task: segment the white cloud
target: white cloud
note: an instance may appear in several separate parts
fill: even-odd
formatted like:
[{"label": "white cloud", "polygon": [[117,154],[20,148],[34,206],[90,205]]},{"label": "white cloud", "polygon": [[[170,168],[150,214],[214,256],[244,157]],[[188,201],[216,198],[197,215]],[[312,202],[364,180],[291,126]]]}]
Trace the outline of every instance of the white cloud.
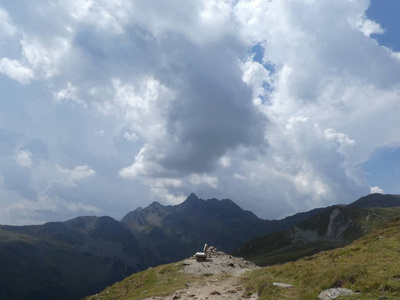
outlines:
[{"label": "white cloud", "polygon": [[218,178],[214,177],[216,176],[211,176],[203,174],[199,175],[198,174],[194,174],[190,176],[189,176],[188,180],[191,184],[196,185],[207,185],[215,189],[218,188],[218,182],[219,184]]},{"label": "white cloud", "polygon": [[384,193],[383,189],[382,189],[377,186],[374,186],[370,188],[370,192],[371,194],[375,193],[384,194]]},{"label": "white cloud", "polygon": [[331,141],[337,143],[339,147],[337,151],[342,154],[345,155],[349,155],[349,152],[354,150],[355,145],[356,147],[356,142],[348,137],[346,134],[338,132],[331,128],[327,128],[329,129],[325,129],[324,134],[325,138],[329,141]]},{"label": "white cloud", "polygon": [[242,65],[243,73],[243,81],[252,86],[253,92],[253,98],[257,98],[260,96],[264,97],[268,97],[268,93],[265,91],[264,84],[272,85],[272,80],[270,72],[262,65],[259,63],[254,61],[252,56]]},{"label": "white cloud", "polygon": [[93,169],[86,165],[79,165],[81,166],[77,166],[73,169],[69,169],[58,166],[57,167],[57,171],[64,177],[62,181],[58,181],[60,182],[58,183],[75,185],[78,181],[94,176],[96,173]]},{"label": "white cloud", "polygon": [[0,60],[0,73],[2,73],[6,75],[12,79],[17,81],[23,84],[29,84],[30,82],[34,77],[34,73],[30,68],[23,66],[20,62],[16,60],[12,60],[5,57]]},{"label": "white cloud", "polygon": [[58,36],[54,38],[50,41],[42,42],[38,37],[25,35],[21,41],[22,49],[22,54],[24,57],[30,64],[35,73],[43,74],[44,78],[49,78],[55,76],[60,72],[59,67],[63,59],[70,48],[70,41],[66,38]]},{"label": "white cloud", "polygon": [[231,160],[228,156],[224,156],[220,158],[219,162],[222,167],[226,168],[230,166],[231,164]]},{"label": "white cloud", "polygon": [[29,150],[25,150],[17,149],[15,151],[14,158],[19,165],[23,167],[31,167],[33,163],[32,160],[32,154]]},{"label": "white cloud", "polygon": [[[0,160],[5,192],[11,199],[36,199],[41,195],[77,204],[80,198],[88,199],[87,205],[120,211],[154,200],[177,204],[192,191],[203,197],[231,198],[246,208],[256,210],[262,217],[278,217],[319,206],[354,200],[368,192],[371,184],[366,181],[364,171],[358,166],[378,148],[399,142],[400,136],[396,130],[399,118],[400,72],[399,54],[379,45],[371,36],[383,32],[382,27],[365,16],[370,1],[311,1],[289,0],[269,1],[247,0],[176,1],[174,6],[165,1],[79,0],[52,3],[40,0],[22,9],[5,2],[0,12],[1,48],[0,72],[23,84],[18,91],[6,86],[2,94],[7,104],[0,112],[0,157],[13,157],[16,162],[27,167],[13,170],[6,159]],[[264,57],[256,62],[252,50],[256,44]],[[39,138],[40,150],[22,145]],[[108,196],[119,199],[125,206],[109,205]],[[138,197],[132,203],[132,189]]]},{"label": "white cloud", "polygon": [[86,103],[78,98],[77,92],[77,88],[69,82],[67,82],[67,86],[65,89],[61,89],[57,92],[54,92],[53,95],[54,99],[58,102],[69,101],[75,102],[85,107],[86,107]]},{"label": "white cloud", "polygon": [[17,30],[17,29],[13,24],[7,11],[0,7],[0,34],[4,34],[8,36],[12,36],[16,34]]},{"label": "white cloud", "polygon": [[124,33],[123,27],[127,21],[128,17],[127,12],[130,8],[130,3],[123,1],[103,1],[81,0],[73,0],[61,4],[66,7],[71,16],[80,23],[86,23],[93,24],[100,30],[110,30],[115,33]]},{"label": "white cloud", "polygon": [[365,15],[360,15],[357,19],[349,20],[350,24],[362,32],[365,36],[369,37],[373,34],[383,34],[385,31],[379,24],[371,20],[367,19]]}]

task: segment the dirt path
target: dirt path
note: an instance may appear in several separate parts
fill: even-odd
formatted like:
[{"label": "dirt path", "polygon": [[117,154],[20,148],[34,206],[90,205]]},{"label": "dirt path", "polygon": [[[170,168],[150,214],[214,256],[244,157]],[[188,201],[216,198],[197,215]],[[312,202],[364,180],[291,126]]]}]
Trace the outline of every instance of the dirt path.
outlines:
[{"label": "dirt path", "polygon": [[[211,252],[211,257],[205,262],[198,262],[193,258],[187,259],[183,262],[184,266],[182,272],[200,275],[203,279],[187,285],[185,289],[176,291],[174,295],[163,297],[152,297],[145,299],[147,300],[196,299],[220,300],[225,299],[237,300],[242,299],[259,299],[256,294],[244,296],[246,292],[239,282],[239,275],[249,270],[253,270],[258,268],[256,265],[241,258],[240,259],[215,250]],[[209,280],[205,279],[209,276]]]}]

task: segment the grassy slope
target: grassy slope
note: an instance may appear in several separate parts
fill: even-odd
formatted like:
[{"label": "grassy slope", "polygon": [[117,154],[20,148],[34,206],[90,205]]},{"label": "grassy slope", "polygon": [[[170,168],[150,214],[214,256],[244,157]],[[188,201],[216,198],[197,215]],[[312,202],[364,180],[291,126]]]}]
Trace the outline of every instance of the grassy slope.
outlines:
[{"label": "grassy slope", "polygon": [[[264,266],[296,260],[307,255],[311,255],[320,251],[345,246],[366,233],[379,227],[400,214],[400,207],[386,208],[352,208],[342,207],[341,212],[344,218],[352,221],[352,226],[344,232],[343,239],[339,240],[332,240],[322,239],[314,241],[295,242],[293,239],[293,231],[283,231],[259,237],[250,241],[234,253],[234,255],[243,257],[261,266]],[[330,209],[318,215],[313,217],[306,221],[299,224],[298,228],[305,230],[320,230],[319,234],[324,236],[329,220]]]},{"label": "grassy slope", "polygon": [[[260,294],[262,299],[316,299],[317,295],[323,290],[333,287],[341,286],[356,291],[361,291],[360,295],[351,299],[377,299],[383,295],[382,299],[400,299],[400,216],[392,222],[380,229],[370,233],[346,247],[319,253],[313,256],[304,258],[297,261],[265,268],[246,274],[243,281],[247,288]],[[286,289],[273,286],[272,282],[281,282],[293,284],[296,288]]]},{"label": "grassy slope", "polygon": [[85,297],[84,300],[114,300],[121,299],[138,300],[156,296],[164,296],[171,295],[176,291],[185,288],[186,284],[189,284],[194,281],[198,282],[200,281],[220,279],[229,275],[214,275],[210,274],[200,275],[196,275],[178,272],[183,268],[182,262],[178,262],[159,266],[132,275],[122,281],[115,284],[96,295]]}]

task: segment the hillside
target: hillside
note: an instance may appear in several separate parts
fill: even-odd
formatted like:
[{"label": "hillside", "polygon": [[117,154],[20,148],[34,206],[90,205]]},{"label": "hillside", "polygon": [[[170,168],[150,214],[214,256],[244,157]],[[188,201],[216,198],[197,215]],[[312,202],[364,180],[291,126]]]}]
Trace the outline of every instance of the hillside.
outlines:
[{"label": "hillside", "polygon": [[132,273],[145,268],[146,255],[142,253],[137,241],[129,230],[116,221],[109,217],[81,217],[65,222],[58,222],[37,226],[0,226],[0,299],[75,299],[97,291],[108,284],[122,279]]},{"label": "hillside", "polygon": [[375,194],[371,194],[361,198],[354,202],[349,205],[351,207],[365,208],[368,207],[396,207],[400,206],[400,195],[394,195],[386,194],[388,195],[376,193]]},{"label": "hillside", "polygon": [[[349,205],[333,206],[287,230],[261,236],[249,241],[232,254],[243,257],[259,265],[263,266],[290,261],[309,255],[316,253],[322,250],[331,249],[347,245],[367,233],[383,225],[400,213],[400,207],[387,207],[390,206],[400,206],[400,198],[397,196],[389,196],[377,194],[373,194],[362,198]],[[375,207],[368,207],[371,205],[375,205]]]},{"label": "hillside", "polygon": [[[258,292],[262,299],[315,299],[321,291],[336,287],[346,288],[361,293],[349,299],[400,299],[400,216],[381,228],[373,231],[346,247],[322,252],[296,261],[261,269],[245,275],[243,283],[249,290]],[[272,282],[283,282],[294,285],[293,289],[285,289],[274,286]]]},{"label": "hillside", "polygon": [[205,243],[213,244],[225,252],[231,251],[251,238],[267,233],[288,228],[297,222],[304,219],[318,211],[303,213],[277,221],[262,220],[249,211],[245,211],[230,200],[203,200],[192,194],[181,204],[174,206],[164,206],[156,202],[145,208],[141,208],[129,213],[120,222],[108,216],[98,217],[92,216],[80,217],[64,222],[53,222],[42,225],[30,226],[0,226],[0,299],[75,299],[94,293],[115,282],[121,280],[131,274],[156,265],[180,260],[203,248]]},{"label": "hillside", "polygon": [[[292,262],[258,269],[242,259],[229,256],[224,256],[228,261],[221,264],[219,260],[213,256],[210,260],[204,263],[197,263],[193,260],[188,259],[174,264],[164,265],[135,274],[95,295],[84,298],[88,300],[94,300],[113,299],[117,300],[128,299],[132,300],[205,299],[315,299],[322,292],[332,288],[345,288],[355,292],[351,299],[400,299],[400,262],[398,258],[400,249],[400,216],[391,222],[378,229],[371,232],[346,247],[326,251]],[[196,272],[185,272],[185,266],[196,265]],[[221,272],[206,271],[218,268],[219,263]],[[237,273],[231,271],[235,268],[239,269]],[[292,285],[285,288],[281,284]]]}]

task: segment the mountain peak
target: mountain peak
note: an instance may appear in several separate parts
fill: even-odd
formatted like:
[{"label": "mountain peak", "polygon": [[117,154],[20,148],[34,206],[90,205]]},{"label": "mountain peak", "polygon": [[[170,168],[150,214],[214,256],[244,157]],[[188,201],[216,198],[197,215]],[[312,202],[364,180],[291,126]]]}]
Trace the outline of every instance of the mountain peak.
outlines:
[{"label": "mountain peak", "polygon": [[190,200],[188,201],[199,200],[199,198],[193,193],[191,193],[186,200],[186,201]]},{"label": "mountain peak", "polygon": [[200,199],[193,193],[191,193],[187,198],[185,201],[178,205],[178,207],[185,209],[190,209],[191,211],[194,207],[198,207],[202,203],[205,201]]},{"label": "mountain peak", "polygon": [[151,206],[151,208],[164,207],[163,205],[156,201],[152,202],[148,207],[150,208]]}]

